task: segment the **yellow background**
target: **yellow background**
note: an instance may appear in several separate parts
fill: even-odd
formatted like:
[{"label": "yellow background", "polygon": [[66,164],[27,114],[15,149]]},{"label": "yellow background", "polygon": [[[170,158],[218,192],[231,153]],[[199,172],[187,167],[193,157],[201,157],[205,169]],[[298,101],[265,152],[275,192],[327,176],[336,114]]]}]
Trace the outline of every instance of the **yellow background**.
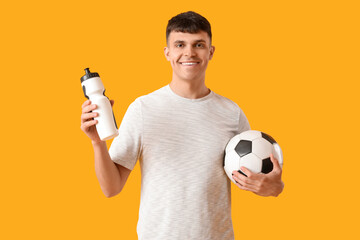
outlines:
[{"label": "yellow background", "polygon": [[1,97],[1,155],[0,178],[1,186],[0,239],[135,239],[140,193],[140,170],[137,164],[121,194],[109,200],[102,194],[95,175],[92,148],[90,142],[80,129],[81,105],[85,99],[79,82],[85,67],[98,72],[107,90],[107,95],[115,101],[114,112],[119,123],[127,107],[136,97],[149,93],[167,84],[171,79],[171,67],[163,55],[166,23],[172,16],[190,9],[205,16],[212,24],[215,55],[208,68],[206,81],[210,89],[237,102],[247,115],[252,128],[269,133],[278,141],[284,152],[284,173],[285,191],[277,198],[264,198],[232,186],[233,223],[237,239],[358,239],[359,193],[359,85],[359,6],[351,1],[196,1],[34,1],[3,1],[0,5],[1,36],[0,41]]}]

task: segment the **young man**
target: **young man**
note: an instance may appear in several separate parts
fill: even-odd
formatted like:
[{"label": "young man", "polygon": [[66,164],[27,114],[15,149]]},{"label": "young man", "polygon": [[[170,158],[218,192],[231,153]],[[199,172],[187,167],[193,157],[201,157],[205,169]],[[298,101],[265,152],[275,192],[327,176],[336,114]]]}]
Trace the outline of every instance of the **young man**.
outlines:
[{"label": "young man", "polygon": [[[215,49],[211,44],[211,30],[209,22],[199,14],[192,12],[187,12],[178,15],[169,20],[166,33],[168,46],[164,48],[165,56],[172,66],[173,74],[170,84],[152,93],[138,98],[129,106],[119,129],[119,136],[115,138],[109,150],[104,142],[100,141],[95,128],[95,113],[91,112],[96,106],[87,101],[83,104],[82,124],[81,129],[91,138],[95,154],[95,170],[103,192],[108,197],[117,195],[122,189],[131,171],[139,159],[142,174],[141,189],[141,200],[137,230],[139,239],[207,239],[234,239],[231,216],[230,195],[231,186],[223,167],[224,148],[231,137],[250,128],[248,121],[241,109],[232,101],[215,93],[205,86],[205,74],[208,62],[212,59]],[[282,191],[281,170],[276,159],[272,158],[275,168],[270,174],[255,174],[243,168],[248,178],[234,171],[234,177],[241,189],[248,190],[262,196],[276,196]]]}]

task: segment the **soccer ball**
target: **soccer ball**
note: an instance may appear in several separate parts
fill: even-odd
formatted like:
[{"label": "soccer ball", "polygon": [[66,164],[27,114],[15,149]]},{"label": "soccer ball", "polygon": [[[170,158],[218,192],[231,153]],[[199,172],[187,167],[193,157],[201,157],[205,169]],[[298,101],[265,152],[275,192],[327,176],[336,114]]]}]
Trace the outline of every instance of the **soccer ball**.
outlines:
[{"label": "soccer ball", "polygon": [[249,130],[241,133],[233,137],[228,143],[225,150],[224,167],[226,173],[230,180],[235,183],[235,181],[232,177],[232,172],[235,170],[242,174],[246,176],[239,168],[243,166],[251,171],[257,173],[262,173],[266,174],[272,171],[273,167],[273,164],[270,159],[271,152],[275,158],[278,159],[280,165],[282,168],[283,160],[282,152],[280,147],[272,137],[265,133],[258,131],[253,130]]}]

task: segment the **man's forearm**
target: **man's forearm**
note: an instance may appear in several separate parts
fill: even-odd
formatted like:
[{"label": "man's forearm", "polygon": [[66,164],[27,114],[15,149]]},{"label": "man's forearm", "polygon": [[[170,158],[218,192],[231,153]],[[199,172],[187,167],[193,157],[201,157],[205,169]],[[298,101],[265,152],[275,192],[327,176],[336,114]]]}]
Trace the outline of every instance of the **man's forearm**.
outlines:
[{"label": "man's forearm", "polygon": [[120,173],[115,163],[111,159],[107,147],[106,142],[99,142],[95,143],[93,142],[94,153],[95,157],[95,171],[102,190],[106,197],[111,197],[117,195],[121,190],[121,178]]}]

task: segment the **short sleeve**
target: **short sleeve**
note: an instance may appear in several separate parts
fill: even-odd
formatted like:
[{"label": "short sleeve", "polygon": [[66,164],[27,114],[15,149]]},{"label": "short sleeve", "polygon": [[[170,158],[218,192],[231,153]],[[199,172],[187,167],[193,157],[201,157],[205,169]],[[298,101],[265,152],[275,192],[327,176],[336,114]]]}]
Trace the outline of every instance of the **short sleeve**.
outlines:
[{"label": "short sleeve", "polygon": [[131,103],[126,112],[119,128],[119,134],[113,141],[109,149],[109,153],[111,158],[114,162],[123,166],[131,170],[133,169],[141,153],[142,139],[142,118],[140,101],[136,100],[132,103]]},{"label": "short sleeve", "polygon": [[250,126],[247,118],[242,110],[240,108],[239,121],[239,133],[249,130],[250,130]]}]

